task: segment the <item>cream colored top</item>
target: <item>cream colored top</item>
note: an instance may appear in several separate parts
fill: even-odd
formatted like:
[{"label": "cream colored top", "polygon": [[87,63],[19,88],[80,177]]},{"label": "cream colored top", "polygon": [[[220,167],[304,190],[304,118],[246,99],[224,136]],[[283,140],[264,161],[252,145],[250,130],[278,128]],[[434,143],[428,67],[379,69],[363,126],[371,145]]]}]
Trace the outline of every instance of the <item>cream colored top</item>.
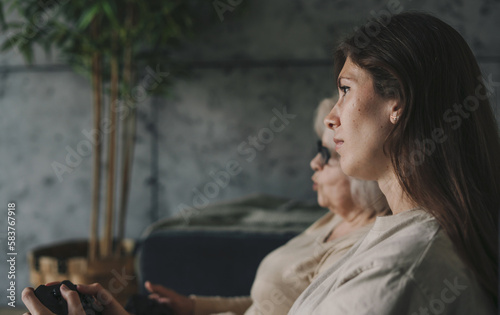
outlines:
[{"label": "cream colored top", "polygon": [[496,314],[486,299],[474,276],[458,256],[453,245],[434,217],[422,210],[409,210],[398,214],[377,218],[373,227],[360,242],[354,245],[348,253],[315,279],[296,301],[289,314],[348,315],[386,315],[453,314],[462,315],[479,314],[483,315]]},{"label": "cream colored top", "polygon": [[251,297],[239,297],[233,298],[192,296],[195,300],[195,315],[221,314],[270,315],[286,315],[296,299],[314,279],[317,275],[326,270],[343,255],[370,229],[371,225],[363,227],[349,234],[327,242],[325,241],[333,229],[342,221],[341,217],[329,212],[317,221],[305,231],[269,254],[264,258],[259,267],[251,291]]}]

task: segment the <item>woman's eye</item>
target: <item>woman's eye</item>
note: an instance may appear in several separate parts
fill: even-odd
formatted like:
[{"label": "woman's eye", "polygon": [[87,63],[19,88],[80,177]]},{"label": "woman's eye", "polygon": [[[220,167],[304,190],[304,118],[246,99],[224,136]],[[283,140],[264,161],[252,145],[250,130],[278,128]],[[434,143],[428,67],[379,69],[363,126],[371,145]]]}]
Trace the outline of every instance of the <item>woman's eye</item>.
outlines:
[{"label": "woman's eye", "polygon": [[350,87],[346,86],[341,86],[338,88],[342,91],[343,95],[347,95],[346,94],[350,89]]}]

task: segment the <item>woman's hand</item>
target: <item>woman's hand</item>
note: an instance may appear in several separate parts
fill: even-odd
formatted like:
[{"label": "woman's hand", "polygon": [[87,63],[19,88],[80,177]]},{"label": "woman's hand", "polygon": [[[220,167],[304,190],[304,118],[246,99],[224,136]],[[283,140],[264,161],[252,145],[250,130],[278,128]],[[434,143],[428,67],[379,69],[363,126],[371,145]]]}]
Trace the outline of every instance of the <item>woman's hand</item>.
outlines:
[{"label": "woman's hand", "polygon": [[[53,313],[42,304],[39,300],[34,293],[34,288],[28,287],[23,290],[22,295],[22,299],[25,305],[30,312],[24,314],[39,315],[53,315]],[[64,285],[61,285],[60,291],[63,298],[67,301],[68,305],[68,315],[85,315],[85,312],[80,301],[79,297],[77,292],[71,290]]]},{"label": "woman's hand", "polygon": [[[102,313],[105,315],[129,315],[118,302],[114,299],[112,295],[99,284],[96,283],[91,285],[77,285],[78,292],[68,289],[65,285],[61,285],[60,291],[63,298],[67,301],[68,307],[68,315],[86,315],[80,300],[78,293],[79,292],[83,294],[91,295],[97,298],[98,301],[103,308]],[[35,295],[33,288],[28,287],[23,290],[22,295],[22,300],[30,312],[23,315],[53,315],[53,313],[42,304]],[[48,286],[55,283],[47,284]]]},{"label": "woman's hand", "polygon": [[164,287],[160,285],[155,285],[148,281],[145,281],[145,288],[151,293],[149,297],[154,299],[161,303],[165,303],[169,305],[173,310],[175,315],[192,315],[194,311],[194,300],[190,298],[180,294],[170,289]]}]

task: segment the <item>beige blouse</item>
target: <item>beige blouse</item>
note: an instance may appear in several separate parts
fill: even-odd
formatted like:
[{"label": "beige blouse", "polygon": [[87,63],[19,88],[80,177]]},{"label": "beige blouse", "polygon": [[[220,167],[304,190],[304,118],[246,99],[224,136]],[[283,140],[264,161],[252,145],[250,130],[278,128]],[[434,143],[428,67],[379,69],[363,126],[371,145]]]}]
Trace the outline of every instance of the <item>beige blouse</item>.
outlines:
[{"label": "beige blouse", "polygon": [[289,315],[315,314],[324,315],[395,315],[440,314],[445,315],[498,314],[480,286],[475,276],[459,256],[453,243],[433,216],[421,209],[415,209],[389,216],[377,217],[372,229],[339,260],[315,279],[307,289],[298,297]]},{"label": "beige blouse", "polygon": [[274,315],[287,314],[294,302],[316,276],[328,268],[343,255],[364,235],[368,232],[372,224],[363,227],[349,234],[327,242],[326,240],[333,229],[342,221],[341,217],[328,212],[305,231],[269,254],[264,258],[259,267],[251,291],[251,297],[211,297],[191,296],[195,301],[195,315],[223,314],[268,315]]}]

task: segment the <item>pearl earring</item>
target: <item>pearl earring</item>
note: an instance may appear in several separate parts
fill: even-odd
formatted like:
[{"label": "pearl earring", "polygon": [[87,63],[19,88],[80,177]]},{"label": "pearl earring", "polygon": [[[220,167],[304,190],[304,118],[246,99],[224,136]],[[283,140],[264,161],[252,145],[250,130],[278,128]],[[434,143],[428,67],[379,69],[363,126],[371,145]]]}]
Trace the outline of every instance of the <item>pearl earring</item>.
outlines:
[{"label": "pearl earring", "polygon": [[390,117],[395,121],[393,122],[397,122],[397,121],[399,117],[398,115],[390,115]]}]

